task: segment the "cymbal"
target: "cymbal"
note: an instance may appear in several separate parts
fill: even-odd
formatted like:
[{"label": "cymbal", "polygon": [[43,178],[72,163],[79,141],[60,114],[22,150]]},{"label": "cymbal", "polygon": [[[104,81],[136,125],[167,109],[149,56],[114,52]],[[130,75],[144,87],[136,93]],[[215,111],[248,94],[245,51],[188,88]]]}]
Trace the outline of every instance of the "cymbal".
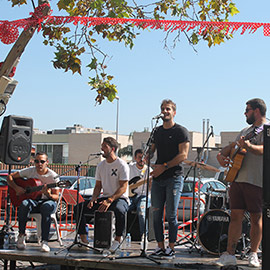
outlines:
[{"label": "cymbal", "polygon": [[188,160],[184,160],[183,162],[190,166],[195,167],[202,169],[208,170],[210,171],[219,172],[220,170],[210,165],[200,162],[190,161]]}]

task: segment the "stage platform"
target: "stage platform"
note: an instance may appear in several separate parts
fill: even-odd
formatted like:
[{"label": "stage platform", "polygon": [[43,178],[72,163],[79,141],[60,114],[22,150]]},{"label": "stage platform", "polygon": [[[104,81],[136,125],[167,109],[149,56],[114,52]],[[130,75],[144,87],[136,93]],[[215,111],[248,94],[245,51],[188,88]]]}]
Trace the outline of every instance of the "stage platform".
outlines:
[{"label": "stage platform", "polygon": [[[176,255],[175,259],[169,260],[156,260],[161,264],[157,264],[147,258],[142,257],[132,258],[130,256],[139,255],[141,254],[139,242],[132,242],[132,248],[125,250],[131,253],[127,258],[125,254],[123,259],[114,259],[115,256],[104,257],[103,255],[92,250],[83,250],[76,245],[72,249],[68,250],[66,248],[60,247],[58,241],[53,241],[48,243],[52,250],[48,253],[44,253],[40,252],[38,243],[27,243],[27,248],[22,251],[15,249],[4,250],[0,249],[0,256],[2,269],[8,269],[13,270],[17,269],[15,265],[19,265],[19,269],[31,269],[31,261],[33,267],[38,265],[37,269],[59,269],[63,270],[94,269],[101,269],[118,270],[122,269],[129,270],[141,270],[142,268],[145,270],[170,269],[220,269],[220,267],[213,265],[213,261],[217,259],[217,255],[211,254],[207,251],[203,249],[201,253],[197,248],[201,248],[201,246],[190,248],[192,244],[188,243],[186,245],[176,246]],[[73,242],[74,234],[71,234],[63,238],[64,247],[69,247]],[[255,269],[248,266],[247,257],[242,260],[238,260],[239,269]],[[152,253],[156,246],[155,240],[154,242],[149,242],[147,253],[148,254]],[[91,241],[89,246],[93,246],[93,241]]]}]

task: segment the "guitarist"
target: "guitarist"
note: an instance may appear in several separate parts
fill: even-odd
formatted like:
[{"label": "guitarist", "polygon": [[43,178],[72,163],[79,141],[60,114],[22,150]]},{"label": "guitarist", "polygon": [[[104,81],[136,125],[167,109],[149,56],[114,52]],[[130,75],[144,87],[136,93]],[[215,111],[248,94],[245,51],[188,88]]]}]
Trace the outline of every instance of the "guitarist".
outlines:
[{"label": "guitarist", "polygon": [[[140,231],[140,238],[144,235],[145,218],[146,196],[146,182],[148,173],[147,172],[148,169],[143,158],[143,153],[142,149],[136,149],[134,157],[135,161],[129,164],[130,171],[130,175],[129,188],[132,192],[130,192],[130,201],[131,203],[129,207],[129,211],[136,209],[138,216],[139,225]],[[148,209],[150,206],[150,197],[148,203]],[[151,187],[152,176],[149,181]],[[135,184],[140,186],[133,188]],[[152,169],[150,168],[149,172],[151,173]],[[146,237],[148,233],[146,230]],[[150,192],[150,187],[149,189]],[[147,225],[146,228],[147,230]]]},{"label": "guitarist", "polygon": [[56,203],[59,197],[59,194],[56,189],[47,188],[46,184],[56,183],[57,174],[53,171],[47,167],[48,163],[48,158],[47,154],[42,152],[38,152],[35,156],[34,162],[35,166],[29,167],[16,172],[10,174],[7,178],[8,185],[15,190],[17,195],[19,196],[25,193],[25,189],[22,187],[16,184],[16,178],[31,178],[38,179],[42,182],[44,186],[42,190],[42,194],[41,198],[36,200],[30,199],[23,200],[19,208],[18,212],[19,230],[19,234],[16,247],[21,250],[25,249],[26,246],[25,241],[25,230],[27,221],[31,212],[41,213],[42,217],[41,227],[42,231],[42,235],[41,252],[50,252],[50,247],[48,246],[49,234],[51,223],[51,215],[56,209],[57,203]]},{"label": "guitarist", "polygon": [[242,163],[242,165],[233,183],[231,184],[229,192],[230,201],[231,217],[228,234],[228,238],[227,251],[221,255],[216,264],[221,266],[230,265],[236,265],[237,263],[235,255],[235,251],[237,244],[242,232],[242,222],[245,211],[250,212],[251,232],[250,230],[251,249],[249,256],[249,266],[254,267],[260,267],[260,263],[258,258],[257,253],[262,237],[262,191],[263,169],[263,126],[266,122],[266,106],[264,101],[258,98],[254,98],[246,102],[246,107],[245,111],[246,121],[250,126],[242,130],[236,139],[236,141],[223,148],[217,156],[217,159],[221,166],[226,167],[230,161],[230,153],[238,146],[245,149],[246,153]]}]

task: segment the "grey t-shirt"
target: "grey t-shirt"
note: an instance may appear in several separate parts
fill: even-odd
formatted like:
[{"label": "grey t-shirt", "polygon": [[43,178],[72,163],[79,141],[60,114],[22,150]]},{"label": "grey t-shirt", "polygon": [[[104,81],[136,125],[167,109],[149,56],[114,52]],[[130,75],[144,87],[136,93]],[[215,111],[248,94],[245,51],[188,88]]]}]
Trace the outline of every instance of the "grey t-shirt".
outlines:
[{"label": "grey t-shirt", "polygon": [[[29,168],[25,168],[19,171],[20,176],[24,178],[32,178],[41,180],[42,184],[50,184],[57,183],[59,180],[57,173],[56,173],[52,170],[48,168],[48,170],[46,174],[45,175],[41,175],[37,173],[37,171],[35,167],[27,167]],[[43,199],[47,198],[43,193],[42,195],[42,199]]]},{"label": "grey t-shirt", "polygon": [[[263,177],[263,155],[256,155],[252,153],[248,150],[243,160],[242,165],[236,178],[235,182],[240,182],[252,184],[257,186],[262,187]],[[262,145],[263,143],[263,131],[262,131],[249,140],[251,143],[257,145]],[[253,125],[242,130],[238,136],[237,135],[236,141],[239,140],[241,136],[245,136],[251,132],[254,128]]]}]

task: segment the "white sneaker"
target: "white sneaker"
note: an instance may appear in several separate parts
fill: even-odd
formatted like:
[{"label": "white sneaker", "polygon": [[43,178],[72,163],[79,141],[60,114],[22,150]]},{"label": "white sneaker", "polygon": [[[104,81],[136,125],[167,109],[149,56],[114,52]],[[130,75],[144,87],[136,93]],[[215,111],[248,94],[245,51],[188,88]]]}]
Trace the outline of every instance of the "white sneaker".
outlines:
[{"label": "white sneaker", "polygon": [[249,260],[249,266],[254,267],[260,267],[261,265],[260,266],[260,262],[259,260],[256,252],[251,252],[249,255],[248,262]]},{"label": "white sneaker", "polygon": [[227,252],[226,252],[222,254],[218,260],[214,262],[215,265],[222,266],[233,265],[237,265],[237,261],[235,256],[233,255],[231,255]]},{"label": "white sneaker", "polygon": [[18,237],[16,247],[21,250],[24,250],[26,247],[25,239],[25,235],[18,235]]},{"label": "white sneaker", "polygon": [[113,253],[119,248],[120,244],[118,241],[114,240],[110,248],[109,247],[109,251]]},{"label": "white sneaker", "polygon": [[41,246],[41,251],[44,252],[50,252],[50,247],[48,246],[48,242],[46,241],[42,241]]}]

